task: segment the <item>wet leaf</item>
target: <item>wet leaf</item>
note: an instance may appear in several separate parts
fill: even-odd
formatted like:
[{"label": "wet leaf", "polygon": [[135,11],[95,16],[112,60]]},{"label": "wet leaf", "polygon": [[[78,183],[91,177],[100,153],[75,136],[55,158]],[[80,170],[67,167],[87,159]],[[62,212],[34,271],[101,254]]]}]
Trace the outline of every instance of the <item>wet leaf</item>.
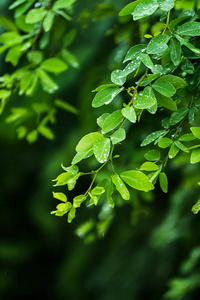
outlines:
[{"label": "wet leaf", "polygon": [[158,138],[163,136],[167,134],[167,131],[165,130],[158,130],[160,131],[156,131],[150,134],[145,138],[141,144],[142,147],[147,145],[153,142],[158,139]]},{"label": "wet leaf", "polygon": [[157,9],[158,8],[158,4],[154,2],[148,2],[144,3],[141,3],[137,5],[134,11],[133,16],[134,21],[138,20],[153,14]]},{"label": "wet leaf", "polygon": [[147,46],[148,45],[142,44],[138,44],[140,45],[136,45],[129,49],[125,57],[124,62],[128,61],[129,60],[135,60],[138,56],[139,58],[140,53],[144,52],[146,50]]},{"label": "wet leaf", "polygon": [[199,22],[191,21],[189,22],[188,22],[178,27],[177,34],[183,35],[186,36],[200,36],[200,24]]},{"label": "wet leaf", "polygon": [[182,108],[180,109],[179,109],[171,115],[170,120],[170,124],[173,125],[174,125],[180,122],[187,114],[189,110],[188,108]]},{"label": "wet leaf", "polygon": [[123,116],[129,120],[130,122],[135,123],[136,123],[137,119],[136,113],[133,107],[126,107],[121,110]]},{"label": "wet leaf", "polygon": [[91,133],[90,133],[84,136],[79,142],[76,147],[76,152],[85,152],[89,151],[92,147],[95,141],[104,137],[103,136],[101,133],[97,132],[93,132]]},{"label": "wet leaf", "polygon": [[110,151],[111,146],[110,139],[106,138],[101,138],[103,139],[99,139],[95,142],[94,143],[93,148],[94,154],[98,162],[103,163],[107,161],[109,157]]},{"label": "wet leaf", "polygon": [[123,89],[123,87],[121,88],[117,86],[110,86],[112,87],[107,87],[97,93],[93,100],[92,105],[95,108],[99,107],[105,104],[109,104]]},{"label": "wet leaf", "polygon": [[113,133],[110,137],[113,145],[119,143],[125,139],[126,137],[126,133],[124,129],[122,128],[119,129]]},{"label": "wet leaf", "polygon": [[118,174],[116,174],[112,176],[112,181],[114,184],[117,190],[120,194],[123,199],[125,200],[129,200],[130,198],[130,194],[126,186]]},{"label": "wet leaf", "polygon": [[170,82],[166,81],[162,80],[164,81],[158,80],[160,81],[157,81],[152,85],[153,89],[154,89],[162,95],[169,97],[171,97],[176,93],[176,89],[174,87]]},{"label": "wet leaf", "polygon": [[121,173],[120,175],[123,180],[130,186],[135,189],[147,192],[154,189],[154,188],[153,184],[149,181],[148,177],[143,173],[139,171],[133,170],[129,170],[131,171],[126,171]]}]

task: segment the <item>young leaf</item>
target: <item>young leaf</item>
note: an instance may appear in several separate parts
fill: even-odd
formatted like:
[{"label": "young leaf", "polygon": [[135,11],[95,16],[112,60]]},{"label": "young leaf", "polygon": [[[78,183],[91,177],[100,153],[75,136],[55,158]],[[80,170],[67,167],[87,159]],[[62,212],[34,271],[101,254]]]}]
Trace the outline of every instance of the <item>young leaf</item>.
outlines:
[{"label": "young leaf", "polygon": [[67,200],[67,198],[65,194],[64,193],[60,193],[56,192],[58,193],[53,192],[53,196],[54,198],[64,202],[68,201]]},{"label": "young leaf", "polygon": [[188,108],[180,108],[182,109],[178,109],[176,112],[172,113],[171,117],[170,118],[170,124],[173,125],[174,125],[180,122],[187,114],[189,110]]},{"label": "young leaf", "polygon": [[200,36],[200,24],[199,22],[191,21],[189,22],[188,22],[184,24],[179,27],[178,26],[177,34],[183,35],[186,36]]},{"label": "young leaf", "polygon": [[176,90],[172,84],[167,81],[165,81],[157,80],[152,86],[154,90],[155,90],[160,93],[160,94],[168,97],[172,97],[176,92]]},{"label": "young leaf", "polygon": [[143,163],[140,167],[140,170],[149,171],[155,171],[159,170],[159,168],[155,163],[151,162],[147,162]]},{"label": "young leaf", "polygon": [[136,123],[137,119],[137,117],[135,111],[133,107],[126,107],[121,110],[123,116],[129,120],[130,122],[135,123]]},{"label": "young leaf", "polygon": [[73,200],[73,207],[78,208],[76,207],[80,207],[81,203],[85,201],[87,197],[88,196],[82,195],[78,195],[80,196],[76,196]]},{"label": "young leaf", "polygon": [[170,57],[174,65],[177,66],[179,65],[181,57],[181,45],[179,41],[174,37],[172,37],[170,41]]},{"label": "young leaf", "polygon": [[160,159],[161,155],[159,151],[154,149],[153,150],[149,150],[144,156],[148,161],[156,161]]},{"label": "young leaf", "polygon": [[153,184],[149,181],[148,177],[143,173],[139,171],[133,170],[129,170],[131,171],[126,171],[121,173],[120,175],[123,180],[130,186],[135,189],[147,192],[154,189],[154,188]]},{"label": "young leaf", "polygon": [[101,133],[97,132],[93,132],[91,133],[90,133],[86,135],[80,140],[75,149],[76,149],[76,152],[85,152],[89,151],[92,147],[95,141],[99,139],[102,139],[103,137],[103,135]]},{"label": "young leaf", "polygon": [[200,211],[200,201],[199,199],[195,205],[193,205],[192,210],[193,213],[196,214]]},{"label": "young leaf", "polygon": [[111,87],[107,87],[104,89],[98,92],[94,98],[92,102],[92,106],[95,108],[99,107],[105,104],[109,104],[123,89],[123,87],[119,88],[121,87],[112,86]]},{"label": "young leaf", "polygon": [[160,131],[156,131],[148,135],[143,141],[140,146],[142,146],[142,147],[147,145],[151,143],[159,138],[160,138],[167,134],[169,132],[165,130],[158,130]]},{"label": "young leaf", "polygon": [[93,148],[94,154],[98,162],[103,163],[107,161],[109,157],[111,145],[110,143],[110,139],[106,138],[101,138],[103,139],[98,139],[95,143],[94,141]]},{"label": "young leaf", "polygon": [[69,212],[68,215],[68,223],[71,223],[74,218],[75,218],[76,208],[74,207],[72,207]]},{"label": "young leaf", "polygon": [[158,146],[161,148],[166,148],[170,146],[173,142],[171,139],[167,138],[161,138],[158,143]]},{"label": "young leaf", "polygon": [[130,194],[126,186],[118,174],[116,174],[112,176],[112,181],[114,184],[117,190],[120,194],[123,199],[125,200],[129,200],[130,198]]},{"label": "young leaf", "polygon": [[141,3],[148,1],[146,0],[139,0],[132,2],[127,5],[120,11],[119,16],[123,16],[128,15],[133,13],[137,5]]},{"label": "young leaf", "polygon": [[102,133],[104,134],[114,129],[122,122],[124,118],[121,112],[121,110],[118,110],[114,112],[109,115],[105,120],[102,127]]},{"label": "young leaf", "polygon": [[191,127],[190,129],[195,137],[199,139],[200,139],[200,127]]},{"label": "young leaf", "polygon": [[168,180],[166,174],[163,172],[162,171],[159,175],[159,180],[160,186],[163,192],[166,193],[168,192]]},{"label": "young leaf", "polygon": [[43,136],[48,139],[53,140],[54,138],[54,134],[52,130],[48,127],[44,125],[40,125],[38,128],[38,132]]},{"label": "young leaf", "polygon": [[119,143],[125,139],[126,137],[126,133],[124,129],[122,128],[119,129],[113,133],[110,137],[113,145]]},{"label": "young leaf", "polygon": [[148,2],[146,3],[141,3],[137,5],[134,11],[133,16],[134,21],[135,21],[148,16],[153,14],[157,9],[158,8],[158,4],[154,2]]},{"label": "young leaf", "polygon": [[103,194],[105,191],[104,187],[100,186],[96,186],[93,190],[92,188],[91,194],[96,195],[94,196],[99,196]]}]

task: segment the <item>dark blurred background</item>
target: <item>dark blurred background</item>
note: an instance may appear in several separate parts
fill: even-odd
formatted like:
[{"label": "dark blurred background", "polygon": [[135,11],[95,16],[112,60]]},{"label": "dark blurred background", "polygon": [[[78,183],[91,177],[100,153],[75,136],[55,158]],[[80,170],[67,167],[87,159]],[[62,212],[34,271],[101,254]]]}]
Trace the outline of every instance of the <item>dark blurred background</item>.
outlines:
[{"label": "dark blurred background", "polygon": [[[91,91],[99,85],[110,81],[110,72],[122,65],[123,58],[129,48],[140,41],[144,31],[151,33],[151,22],[157,22],[157,20],[135,24],[131,18],[118,18],[118,11],[130,1],[120,0],[118,1],[79,1],[75,4],[72,25],[77,29],[77,35],[70,49],[76,56],[79,62],[79,69],[70,68],[61,76],[57,78],[60,88],[57,95],[80,110],[77,116],[61,110],[57,113],[57,122],[52,128],[55,133],[55,139],[51,141],[41,137],[33,144],[18,139],[13,124],[6,124],[5,120],[16,101],[26,102],[30,99],[19,97],[13,99],[0,119],[0,141],[1,173],[0,183],[0,299],[4,300],[33,298],[48,300],[79,299],[120,300],[169,299],[198,300],[200,295],[200,271],[199,267],[200,247],[199,216],[191,214],[191,207],[198,199],[199,189],[195,182],[199,180],[199,164],[189,166],[187,154],[179,155],[174,162],[170,162],[167,171],[169,178],[169,194],[163,194],[159,187],[153,192],[147,194],[133,192],[130,202],[123,203],[116,199],[117,204],[114,210],[105,205],[89,209],[83,206],[78,211],[75,220],[68,225],[66,216],[59,218],[49,214],[58,203],[52,196],[52,181],[61,171],[60,164],[69,165],[74,155],[74,149],[81,136],[93,130],[97,130],[96,119],[105,109],[94,110],[90,107],[93,96]],[[131,167],[137,167],[144,159],[143,155],[150,149],[139,149],[139,145],[143,138],[153,130],[159,130],[161,120],[168,113],[160,112],[157,117],[147,114],[143,118],[142,123],[128,129],[128,140],[117,150],[122,157],[118,167],[121,171]],[[0,0],[0,15],[13,17],[7,6],[13,1]],[[4,62],[4,53],[0,61],[0,77],[12,68]],[[89,183],[90,177],[76,187],[82,192]],[[103,18],[100,3],[111,5],[110,10],[106,9]],[[120,107],[121,98],[107,110]],[[82,165],[83,169],[92,166],[93,162]]]}]

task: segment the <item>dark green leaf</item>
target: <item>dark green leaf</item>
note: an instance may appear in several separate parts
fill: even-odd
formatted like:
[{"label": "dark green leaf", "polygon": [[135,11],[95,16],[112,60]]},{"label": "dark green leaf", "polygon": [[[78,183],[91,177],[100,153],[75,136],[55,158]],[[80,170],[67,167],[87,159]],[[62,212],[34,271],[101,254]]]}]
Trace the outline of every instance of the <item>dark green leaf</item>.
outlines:
[{"label": "dark green leaf", "polygon": [[171,115],[170,122],[171,125],[174,125],[180,122],[187,114],[189,110],[188,108],[183,108],[179,109]]},{"label": "dark green leaf", "polygon": [[179,41],[174,37],[172,37],[170,41],[170,57],[174,65],[177,66],[179,65],[181,57],[181,45]]},{"label": "dark green leaf", "polygon": [[147,47],[147,53],[150,54],[162,54],[168,47],[167,42],[169,41],[170,37],[167,35],[160,35],[158,36],[153,38],[149,43]]},{"label": "dark green leaf", "polygon": [[200,23],[198,22],[192,21],[190,22],[184,23],[184,24],[179,27],[178,26],[177,34],[183,35],[186,36],[200,36]]},{"label": "dark green leaf", "polygon": [[129,49],[125,57],[124,62],[128,61],[129,60],[135,60],[140,54],[141,53],[145,51],[147,47],[147,45],[143,44],[138,44],[140,45],[136,45]]},{"label": "dark green leaf", "polygon": [[164,107],[170,110],[174,111],[178,110],[177,109],[176,103],[173,100],[172,98],[164,96],[157,92],[155,92],[155,95],[159,104]]},{"label": "dark green leaf", "polygon": [[169,97],[171,97],[176,93],[176,89],[174,87],[170,82],[162,80],[158,80],[152,85],[153,89],[154,89],[162,95]]},{"label": "dark green leaf", "polygon": [[164,130],[158,130],[160,131],[156,131],[150,134],[145,138],[141,144],[142,147],[147,145],[151,143],[159,138],[160,138],[167,134],[168,131]]}]

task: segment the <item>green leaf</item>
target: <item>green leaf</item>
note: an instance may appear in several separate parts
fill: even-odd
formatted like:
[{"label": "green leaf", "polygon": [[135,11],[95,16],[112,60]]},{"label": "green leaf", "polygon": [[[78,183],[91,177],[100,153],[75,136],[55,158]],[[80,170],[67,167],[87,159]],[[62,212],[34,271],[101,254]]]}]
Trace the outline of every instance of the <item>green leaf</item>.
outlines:
[{"label": "green leaf", "polygon": [[150,54],[162,54],[168,47],[167,42],[169,41],[170,37],[171,36],[165,35],[160,35],[155,37],[149,42],[149,43],[147,47],[147,53]]},{"label": "green leaf", "polygon": [[4,99],[9,97],[11,95],[11,91],[9,90],[4,89],[0,89],[0,99]]},{"label": "green leaf", "polygon": [[68,50],[63,48],[60,53],[63,59],[66,63],[70,65],[74,68],[78,68],[79,66],[79,62],[74,54],[72,53]]},{"label": "green leaf", "polygon": [[80,175],[80,173],[76,174],[75,174],[71,172],[63,172],[65,173],[61,173],[55,180],[52,181],[56,181],[56,184],[52,186],[62,186],[67,184],[68,185],[68,189],[71,190],[73,189],[76,183],[76,182]]},{"label": "green leaf", "polygon": [[121,110],[118,110],[114,112],[109,115],[105,120],[103,124],[102,131],[103,135],[104,134],[114,129],[122,122],[124,118],[121,112]]},{"label": "green leaf", "polygon": [[191,133],[187,134],[185,134],[179,137],[178,140],[181,141],[192,141],[196,139],[196,137]]},{"label": "green leaf", "polygon": [[149,161],[156,161],[160,160],[161,156],[160,152],[158,150],[152,149],[154,150],[150,150],[143,156]]},{"label": "green leaf", "polygon": [[180,150],[181,149],[177,148],[175,144],[172,144],[169,151],[169,158],[172,159],[177,155]]},{"label": "green leaf", "polygon": [[155,104],[152,106],[148,108],[147,107],[148,112],[152,113],[150,114],[155,114],[157,110],[157,100],[153,91],[152,87],[148,86],[143,90],[143,96],[148,96],[152,97],[155,101]]},{"label": "green leaf", "polygon": [[176,33],[175,36],[180,42],[182,44],[188,48],[193,52],[198,55],[200,55],[200,49],[199,49],[195,47],[190,43],[178,35]]},{"label": "green leaf", "polygon": [[133,13],[137,5],[141,3],[149,2],[149,0],[138,0],[133,2],[132,2],[127,5],[119,12],[119,16],[125,16]]},{"label": "green leaf", "polygon": [[58,88],[58,86],[56,84],[48,74],[41,69],[37,68],[39,69],[36,69],[36,72],[41,81],[42,86],[44,90],[45,91],[49,93],[51,93],[55,92]]},{"label": "green leaf", "polygon": [[163,192],[166,193],[168,192],[168,180],[166,174],[163,172],[162,171],[159,175],[159,180],[160,186]]},{"label": "green leaf", "polygon": [[66,211],[69,211],[72,206],[70,202],[66,202],[68,203],[61,203],[56,206],[56,207],[59,212],[63,212],[64,214],[68,212]]},{"label": "green leaf", "polygon": [[194,74],[195,70],[193,63],[187,58],[186,57],[182,59],[181,66],[182,71],[187,73],[190,74]]},{"label": "green leaf", "polygon": [[125,139],[126,137],[126,133],[124,129],[123,128],[119,128],[121,129],[116,130],[110,137],[113,145],[119,143]]},{"label": "green leaf", "polygon": [[162,95],[159,93],[155,91],[155,95],[159,104],[164,107],[170,110],[174,111],[178,110],[177,109],[176,103],[173,100],[172,98],[164,96],[165,95]]},{"label": "green leaf", "polygon": [[65,167],[62,163],[61,165],[62,169],[69,172],[74,173],[72,174],[77,174],[79,170],[78,166],[74,165],[69,166],[71,167]]},{"label": "green leaf", "polygon": [[172,113],[171,117],[170,118],[170,124],[173,125],[174,125],[180,122],[187,114],[189,110],[188,108],[180,108],[182,109],[178,109],[176,112]]},{"label": "green leaf", "polygon": [[108,178],[107,187],[107,199],[110,207],[114,208],[115,204],[112,197],[113,191],[113,184],[111,180],[109,179]]},{"label": "green leaf", "polygon": [[74,207],[72,207],[69,212],[68,215],[68,223],[71,223],[74,218],[75,218],[76,208]]},{"label": "green leaf", "polygon": [[174,4],[175,0],[157,0],[157,1],[159,5],[161,10],[166,11],[167,11],[171,10],[174,6]]},{"label": "green leaf", "polygon": [[168,97],[172,97],[176,92],[176,90],[172,84],[170,82],[166,81],[157,80],[152,86],[154,90],[155,90],[160,93],[160,94]]},{"label": "green leaf", "polygon": [[25,0],[17,0],[19,1],[14,1],[9,7],[10,10],[13,9],[22,4],[27,1]]},{"label": "green leaf", "polygon": [[32,130],[34,131],[30,131],[27,135],[26,138],[29,143],[32,143],[36,141],[38,137],[38,131],[36,130]]},{"label": "green leaf", "polygon": [[183,88],[187,85],[186,84],[185,80],[184,80],[181,78],[177,76],[171,75],[165,75],[163,76],[159,79],[157,81],[161,80],[161,81],[165,80],[163,81],[167,81],[172,84],[175,88],[177,90],[181,88]]},{"label": "green leaf", "polygon": [[200,162],[200,148],[196,148],[198,149],[194,149],[191,154],[190,159],[190,163],[193,164]]},{"label": "green leaf", "polygon": [[141,53],[139,56],[140,59],[147,68],[152,69],[153,69],[154,66],[152,61],[149,55],[145,53]]},{"label": "green leaf", "polygon": [[106,138],[101,138],[103,139],[98,139],[98,140],[94,142],[93,147],[94,154],[98,162],[103,163],[107,161],[109,157],[110,151],[111,146],[110,139]]},{"label": "green leaf", "polygon": [[95,108],[99,107],[105,104],[109,104],[123,89],[123,87],[122,87],[110,86],[112,87],[108,87],[98,92],[94,98],[92,102],[92,106]]},{"label": "green leaf", "polygon": [[43,10],[45,9],[42,7],[40,8],[31,9],[27,14],[25,20],[25,22],[29,24],[33,24],[40,21],[44,18],[47,13],[47,10]]},{"label": "green leaf", "polygon": [[99,196],[103,194],[105,191],[104,187],[100,186],[96,186],[95,188],[91,190],[91,194],[96,195],[94,196]]},{"label": "green leaf", "polygon": [[102,128],[103,124],[104,124],[105,120],[109,115],[109,113],[105,113],[98,118],[97,119],[97,125]]},{"label": "green leaf", "polygon": [[143,18],[153,14],[157,9],[158,8],[158,4],[154,2],[147,2],[145,3],[141,3],[137,5],[134,11],[133,16],[133,20],[135,21]]},{"label": "green leaf", "polygon": [[78,152],[74,157],[72,161],[73,166],[75,164],[76,164],[82,160],[88,158],[93,155],[93,149],[89,149],[88,151],[84,152]]},{"label": "green leaf", "polygon": [[133,170],[129,170],[131,171],[126,171],[121,173],[120,175],[121,177],[125,182],[126,183],[133,188],[137,190],[139,190],[147,192],[154,189],[154,188],[153,184],[149,181],[148,177],[143,173],[139,171]]},{"label": "green leaf", "polygon": [[200,127],[191,127],[190,129],[195,137],[199,139],[200,139]]},{"label": "green leaf", "polygon": [[113,87],[117,87],[118,89],[118,85],[114,84],[103,84],[105,85],[100,85],[100,86],[93,90],[91,91],[94,92],[98,92],[103,90],[107,88]]},{"label": "green leaf", "polygon": [[46,32],[50,31],[53,25],[55,14],[53,11],[48,11],[44,20],[43,25],[44,31]]},{"label": "green leaf", "polygon": [[128,64],[123,70],[124,77],[125,76],[127,76],[138,68],[140,64],[140,62],[139,58],[135,58],[137,59],[133,61]]},{"label": "green leaf", "polygon": [[181,57],[181,45],[179,41],[174,37],[172,37],[170,41],[170,57],[174,65],[177,66],[179,65]]},{"label": "green leaf", "polygon": [[188,153],[189,152],[186,146],[184,145],[179,141],[175,141],[175,145],[178,146],[176,147],[183,151]]},{"label": "green leaf", "polygon": [[129,49],[127,53],[123,62],[125,62],[129,60],[135,60],[140,54],[146,50],[147,46],[148,45],[142,44],[138,44],[140,45],[136,45]]},{"label": "green leaf", "polygon": [[14,15],[15,19],[24,14],[32,5],[32,2],[34,1],[27,1],[21,5],[20,6],[16,8],[15,13]]},{"label": "green leaf", "polygon": [[173,142],[171,139],[167,138],[163,137],[165,138],[161,138],[158,143],[158,146],[161,148],[166,148],[170,146]]},{"label": "green leaf", "polygon": [[156,131],[148,135],[143,141],[140,146],[142,146],[142,147],[147,145],[151,143],[159,138],[160,138],[167,134],[168,131],[164,130],[158,130],[160,131]]},{"label": "green leaf", "polygon": [[156,102],[151,96],[143,95],[141,97],[140,95],[137,99],[137,101],[134,105],[135,108],[142,109],[147,109],[151,107],[156,104]]},{"label": "green leaf", "polygon": [[77,0],[58,0],[54,3],[53,8],[54,9],[67,9],[71,8],[72,4]]},{"label": "green leaf", "polygon": [[111,74],[111,81],[115,84],[122,86],[126,81],[126,76],[125,76],[123,71],[118,69],[114,71]]},{"label": "green leaf", "polygon": [[41,63],[40,67],[45,70],[52,73],[56,73],[57,74],[62,72],[66,70],[67,68],[67,66],[63,61],[56,57],[52,58],[50,58],[45,60]]},{"label": "green leaf", "polygon": [[80,113],[79,112],[78,109],[73,106],[70,104],[62,100],[57,98],[57,99],[54,100],[54,102],[55,106],[56,106],[67,111],[72,113],[76,115]]},{"label": "green leaf", "polygon": [[76,207],[80,207],[81,203],[85,201],[87,197],[88,196],[82,195],[78,195],[80,196],[76,196],[73,200],[73,207],[78,208]]},{"label": "green leaf", "polygon": [[112,181],[114,184],[117,190],[120,194],[123,199],[125,200],[129,200],[130,198],[130,194],[126,186],[118,174],[116,174],[112,176]]},{"label": "green leaf", "polygon": [[149,171],[155,171],[159,170],[159,168],[155,163],[151,162],[147,162],[143,163],[140,167],[140,170]]},{"label": "green leaf", "polygon": [[128,119],[131,123],[136,123],[137,119],[136,113],[133,107],[126,107],[121,110],[123,116]]},{"label": "green leaf", "polygon": [[75,150],[77,151],[75,152],[86,152],[90,150],[93,146],[94,142],[99,139],[102,139],[103,137],[103,135],[101,133],[97,132],[94,132],[90,133],[86,135],[81,139],[77,145]]},{"label": "green leaf", "polygon": [[179,27],[178,26],[177,34],[183,35],[186,36],[200,36],[200,24],[199,22],[191,21],[189,22],[188,22],[184,24]]},{"label": "green leaf", "polygon": [[156,74],[147,75],[147,77],[141,82],[140,86],[147,86],[148,85],[153,81],[161,75],[158,73]]},{"label": "green leaf", "polygon": [[199,199],[195,205],[193,205],[192,210],[193,213],[196,214],[200,211],[200,201]]},{"label": "green leaf", "polygon": [[53,192],[53,196],[54,198],[64,202],[68,201],[67,200],[67,198],[65,194],[63,193],[56,192],[58,193]]},{"label": "green leaf", "polygon": [[48,127],[44,125],[40,125],[38,128],[38,132],[43,136],[48,139],[53,140],[54,138],[54,134],[52,130]]}]

